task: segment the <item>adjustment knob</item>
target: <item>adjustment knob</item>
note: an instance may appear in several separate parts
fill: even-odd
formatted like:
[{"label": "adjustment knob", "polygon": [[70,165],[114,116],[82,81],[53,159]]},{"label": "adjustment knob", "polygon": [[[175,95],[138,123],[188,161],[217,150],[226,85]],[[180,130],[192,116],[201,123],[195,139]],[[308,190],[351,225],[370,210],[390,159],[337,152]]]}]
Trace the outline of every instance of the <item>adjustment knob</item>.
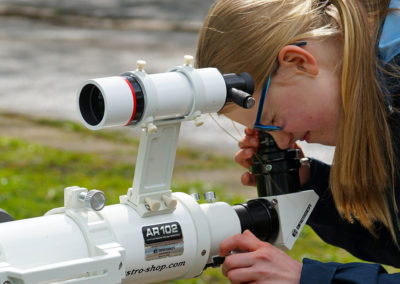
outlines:
[{"label": "adjustment knob", "polygon": [[196,201],[199,201],[200,200],[200,196],[199,193],[193,193],[189,195]]},{"label": "adjustment knob", "polygon": [[171,196],[166,195],[162,195],[162,200],[163,200],[165,204],[168,209],[175,209],[177,205],[177,200],[170,197]]},{"label": "adjustment knob", "polygon": [[141,60],[137,60],[136,65],[137,63],[137,70],[140,71],[144,71],[144,69],[147,63],[145,62],[147,61]]},{"label": "adjustment knob", "polygon": [[196,117],[194,120],[195,126],[199,127],[203,125],[204,123],[204,119],[200,116]]},{"label": "adjustment knob", "polygon": [[185,64],[183,65],[188,66],[192,66],[192,65],[194,58],[193,56],[189,55],[185,55],[184,58]]},{"label": "adjustment knob", "polygon": [[106,198],[104,193],[102,191],[98,190],[90,190],[89,192],[85,193],[86,192],[81,192],[79,196],[79,199],[83,202],[84,202],[86,207],[98,211],[102,210],[104,207],[106,202]]},{"label": "adjustment knob", "polygon": [[204,193],[204,198],[207,202],[212,203],[216,200],[216,196],[215,192],[211,191]]},{"label": "adjustment knob", "polygon": [[148,198],[148,197],[144,199],[146,206],[147,208],[148,206],[148,210],[153,211],[158,211],[160,209],[161,203],[157,200],[150,198]]}]

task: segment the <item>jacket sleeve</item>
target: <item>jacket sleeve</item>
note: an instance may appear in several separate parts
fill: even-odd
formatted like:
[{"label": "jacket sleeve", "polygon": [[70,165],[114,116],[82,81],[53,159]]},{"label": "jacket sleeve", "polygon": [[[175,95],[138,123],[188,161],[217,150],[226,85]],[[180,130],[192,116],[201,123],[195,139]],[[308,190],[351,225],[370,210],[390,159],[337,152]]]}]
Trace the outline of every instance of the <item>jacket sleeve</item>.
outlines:
[{"label": "jacket sleeve", "polygon": [[329,186],[329,178],[330,166],[319,161],[315,160],[311,160],[311,178],[308,184],[303,186],[303,189],[314,189],[320,198],[307,222],[318,235],[321,239],[330,244],[343,248],[358,258],[368,261],[400,267],[400,250],[395,244],[389,231],[382,225],[377,224],[376,230],[377,238],[375,237],[357,221],[350,223],[339,215],[335,205]]},{"label": "jacket sleeve", "polygon": [[325,263],[305,258],[303,261],[303,267],[300,282],[300,284],[311,284],[315,283],[322,284],[344,284],[348,283],[355,284],[391,284],[400,283],[400,273],[388,274],[384,268],[380,264],[362,263],[351,263],[343,264],[331,262],[329,263]]}]

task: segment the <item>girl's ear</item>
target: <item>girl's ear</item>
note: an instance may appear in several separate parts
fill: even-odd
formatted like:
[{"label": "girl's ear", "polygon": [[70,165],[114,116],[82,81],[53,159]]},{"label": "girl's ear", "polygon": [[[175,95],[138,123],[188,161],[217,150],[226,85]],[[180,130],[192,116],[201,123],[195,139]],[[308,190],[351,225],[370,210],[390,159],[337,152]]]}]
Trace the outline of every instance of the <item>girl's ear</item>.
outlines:
[{"label": "girl's ear", "polygon": [[295,67],[297,70],[314,76],[318,74],[319,68],[316,60],[314,56],[308,51],[301,47],[294,45],[287,45],[281,49],[278,55],[279,67]]}]

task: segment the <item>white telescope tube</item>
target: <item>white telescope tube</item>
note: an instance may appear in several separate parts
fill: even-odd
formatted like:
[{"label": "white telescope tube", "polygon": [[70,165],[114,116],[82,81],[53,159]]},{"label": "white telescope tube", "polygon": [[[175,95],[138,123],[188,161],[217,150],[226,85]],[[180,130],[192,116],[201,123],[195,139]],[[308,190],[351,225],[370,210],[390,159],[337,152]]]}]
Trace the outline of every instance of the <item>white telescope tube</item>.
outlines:
[{"label": "white telescope tube", "polygon": [[[9,280],[11,275],[15,279],[26,281],[20,283],[47,283],[69,281],[77,281],[84,278],[92,279],[96,283],[118,283],[124,278],[123,283],[146,283],[179,278],[192,278],[198,276],[212,257],[217,255],[219,243],[227,237],[241,232],[241,225],[237,214],[231,206],[221,202],[201,206],[189,195],[182,193],[174,193],[173,197],[178,201],[175,211],[171,213],[143,218],[130,206],[123,204],[107,206],[99,212],[84,208],[66,208],[64,213],[0,224],[0,284]],[[118,248],[119,258],[111,262],[111,254],[104,248]],[[66,188],[66,195],[73,196],[72,192],[82,192],[82,188]]]},{"label": "white telescope tube", "polygon": [[[226,203],[220,202],[200,205],[189,195],[182,193],[173,193],[172,197],[178,202],[174,212],[142,218],[136,210],[127,204],[118,204],[104,207],[100,212],[86,208],[83,202],[78,200],[80,195],[87,192],[85,188],[71,187],[65,189],[65,207],[52,210],[46,216],[0,224],[0,283],[15,284],[82,283],[89,284],[106,283],[149,283],[173,279],[192,278],[199,276],[206,266],[220,265],[223,260],[218,255],[218,249],[221,242],[227,238],[248,229],[260,237],[282,248],[290,249],[293,245],[316,203],[318,197],[313,190],[253,200],[232,207]],[[261,204],[273,205],[269,209]],[[276,213],[277,220],[270,219]],[[127,197],[122,195],[121,202]]]}]

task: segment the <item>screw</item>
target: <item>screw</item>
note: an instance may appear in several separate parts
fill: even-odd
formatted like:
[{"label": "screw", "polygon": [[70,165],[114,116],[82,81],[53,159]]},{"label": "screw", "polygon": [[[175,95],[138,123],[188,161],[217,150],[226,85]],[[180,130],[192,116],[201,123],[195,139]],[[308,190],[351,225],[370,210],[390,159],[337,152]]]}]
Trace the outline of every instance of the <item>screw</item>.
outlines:
[{"label": "screw", "polygon": [[272,170],[272,165],[271,164],[267,164],[265,167],[266,171],[268,171],[268,172]]},{"label": "screw", "polygon": [[200,200],[200,196],[199,193],[193,193],[189,195],[195,200],[198,201]]},{"label": "screw", "polygon": [[216,197],[215,192],[211,191],[204,193],[204,198],[207,202],[212,203],[216,200]]},{"label": "screw", "polygon": [[156,125],[152,123],[148,123],[146,127],[148,132],[149,133],[151,134],[156,132],[158,128],[157,127]]}]

